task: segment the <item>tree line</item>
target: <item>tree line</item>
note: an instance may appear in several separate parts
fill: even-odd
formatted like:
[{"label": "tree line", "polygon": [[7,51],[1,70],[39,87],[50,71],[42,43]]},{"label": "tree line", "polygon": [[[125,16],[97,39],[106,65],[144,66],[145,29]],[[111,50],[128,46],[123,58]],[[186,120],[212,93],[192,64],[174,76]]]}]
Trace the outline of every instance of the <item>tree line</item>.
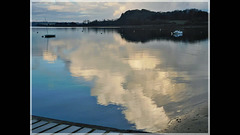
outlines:
[{"label": "tree line", "polygon": [[77,23],[73,22],[69,23],[70,22],[58,23],[52,24],[52,26],[115,26],[136,25],[159,25],[163,24],[192,25],[198,25],[207,24],[208,18],[208,14],[207,12],[196,9],[175,10],[174,11],[162,12],[156,12],[144,9],[140,10],[136,9],[137,10],[129,10],[124,13],[121,14],[120,18],[113,20],[107,19],[109,20],[95,20],[91,21],[89,20],[85,20],[81,23]]}]

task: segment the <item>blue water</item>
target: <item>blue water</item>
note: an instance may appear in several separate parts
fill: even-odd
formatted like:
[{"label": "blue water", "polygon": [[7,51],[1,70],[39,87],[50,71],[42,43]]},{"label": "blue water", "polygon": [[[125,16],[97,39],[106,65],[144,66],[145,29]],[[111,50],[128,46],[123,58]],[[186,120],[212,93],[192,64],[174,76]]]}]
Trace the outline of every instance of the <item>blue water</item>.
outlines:
[{"label": "blue water", "polygon": [[42,38],[42,35],[46,34],[46,28],[32,28],[32,113],[33,115],[75,122],[125,129],[143,130],[148,131],[155,132],[165,128],[168,122],[173,118],[182,115],[179,111],[184,112],[185,110],[194,109],[190,106],[203,102],[207,103],[208,97],[208,40],[204,39],[188,42],[184,40],[162,39],[153,40],[154,38],[146,42],[141,42],[136,39],[131,41],[124,39],[124,35],[119,34],[119,29],[102,29],[72,28],[49,28],[48,33],[56,34],[56,38]]}]

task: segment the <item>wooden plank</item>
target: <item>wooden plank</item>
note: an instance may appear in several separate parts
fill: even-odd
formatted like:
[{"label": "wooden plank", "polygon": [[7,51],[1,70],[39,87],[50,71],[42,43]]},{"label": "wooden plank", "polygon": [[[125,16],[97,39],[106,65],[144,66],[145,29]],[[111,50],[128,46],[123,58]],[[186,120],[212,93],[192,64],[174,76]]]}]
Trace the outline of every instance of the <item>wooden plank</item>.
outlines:
[{"label": "wooden plank", "polygon": [[58,124],[56,123],[49,123],[49,124],[42,126],[31,131],[34,133],[38,133],[52,127]]},{"label": "wooden plank", "polygon": [[68,125],[63,124],[58,126],[57,126],[46,131],[43,133],[54,133],[68,126],[70,125]]},{"label": "wooden plank", "polygon": [[87,133],[93,129],[90,128],[84,128],[80,130],[75,133]]},{"label": "wooden plank", "polygon": [[82,127],[72,126],[70,127],[65,129],[57,133],[72,133],[77,130],[81,128]]},{"label": "wooden plank", "polygon": [[[148,133],[146,132],[131,130],[125,130],[108,127],[105,127],[97,125],[92,125],[81,123],[72,122],[60,120],[49,118],[37,116],[32,116],[32,120],[33,119],[44,121],[47,121],[51,123],[53,122],[55,123],[69,125],[69,126],[84,127],[83,129],[85,129],[83,130],[91,129],[90,131],[94,130],[92,129],[102,130],[110,132],[121,133]],[[81,131],[82,129],[80,129],[80,130],[76,132],[83,132]],[[66,129],[63,129],[58,132],[60,132]],[[84,132],[82,133],[86,133],[88,132]],[[67,126],[66,128],[68,128]],[[43,132],[44,134],[44,131]]]},{"label": "wooden plank", "polygon": [[105,133],[107,131],[103,130],[94,130],[94,131],[90,133]]},{"label": "wooden plank", "polygon": [[35,122],[32,126],[32,130],[33,129],[40,126],[45,124],[49,122],[44,121],[40,121],[36,123]]},{"label": "wooden plank", "polygon": [[114,132],[110,131],[112,132],[107,133],[107,135],[119,135],[121,133]]},{"label": "wooden plank", "polygon": [[146,132],[137,131],[129,130],[124,130],[107,127],[100,126],[94,125],[90,125],[81,123],[77,123],[60,120],[36,116],[32,116],[32,121],[31,119],[32,124],[32,126],[30,122],[30,131],[35,132],[31,134],[38,133],[37,135],[43,134],[44,135],[49,135],[54,133],[58,134],[59,133],[63,135],[68,134],[70,133],[80,135],[78,134],[81,133],[85,133],[83,134],[79,134],[81,135],[88,133],[90,135],[101,135],[99,134],[108,135],[120,135],[121,132],[121,135],[132,135],[135,133],[148,133]]},{"label": "wooden plank", "polygon": [[36,122],[37,121],[39,120],[31,120],[30,123],[31,124]]}]

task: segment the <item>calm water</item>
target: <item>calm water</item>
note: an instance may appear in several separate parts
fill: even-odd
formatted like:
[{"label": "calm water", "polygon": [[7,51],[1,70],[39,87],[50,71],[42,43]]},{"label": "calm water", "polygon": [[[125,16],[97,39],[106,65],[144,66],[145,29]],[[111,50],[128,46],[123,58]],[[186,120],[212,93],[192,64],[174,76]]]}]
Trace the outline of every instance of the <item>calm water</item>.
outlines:
[{"label": "calm water", "polygon": [[[171,129],[171,123],[178,117],[206,114],[206,111],[197,111],[202,108],[207,108],[208,100],[208,40],[206,34],[191,34],[191,32],[186,31],[184,36],[176,38],[159,30],[137,30],[113,28],[48,28],[48,34],[56,34],[56,38],[42,38],[41,36],[46,34],[46,28],[32,28],[32,114],[34,115],[75,122],[125,129],[140,130],[152,132],[164,132],[164,129]],[[196,125],[201,124],[207,127],[207,119]],[[184,124],[193,125],[195,124],[188,121]]]}]

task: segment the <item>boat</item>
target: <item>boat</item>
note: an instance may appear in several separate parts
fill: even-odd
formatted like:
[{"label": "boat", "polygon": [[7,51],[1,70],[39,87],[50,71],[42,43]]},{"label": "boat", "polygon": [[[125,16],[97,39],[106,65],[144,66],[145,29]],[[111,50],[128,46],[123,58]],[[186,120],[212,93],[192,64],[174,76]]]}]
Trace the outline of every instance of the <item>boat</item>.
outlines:
[{"label": "boat", "polygon": [[[56,37],[55,34],[48,34],[48,30],[46,26],[47,34],[42,36],[42,37],[47,38],[52,38]],[[46,19],[45,17],[45,21],[47,22]],[[47,24],[48,26],[48,23]]]},{"label": "boat", "polygon": [[177,30],[173,31],[175,32],[171,32],[171,35],[175,37],[178,37],[183,36],[183,31]]},{"label": "boat", "polygon": [[54,34],[47,34],[43,36],[45,38],[49,38],[56,37]]}]

